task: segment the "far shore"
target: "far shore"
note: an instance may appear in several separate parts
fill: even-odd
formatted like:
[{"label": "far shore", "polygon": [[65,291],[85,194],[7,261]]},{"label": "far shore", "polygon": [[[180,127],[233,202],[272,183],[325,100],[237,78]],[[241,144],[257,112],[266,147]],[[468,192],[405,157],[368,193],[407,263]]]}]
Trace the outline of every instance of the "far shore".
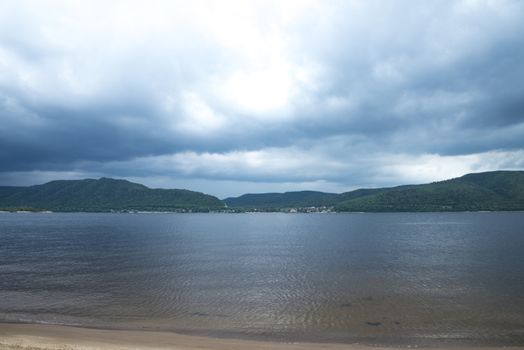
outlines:
[{"label": "far shore", "polygon": [[[389,348],[354,344],[306,343],[284,343],[274,342],[216,338],[185,335],[169,332],[136,331],[122,330],[106,330],[54,325],[32,324],[0,324],[0,350],[96,350],[153,349],[199,350],[307,350],[318,349],[337,350],[341,349],[352,350],[383,350]],[[459,350],[479,349],[470,345],[469,347],[429,347],[423,349],[455,349]],[[508,347],[481,347],[485,350],[505,349]],[[524,349],[524,347],[512,347],[511,349]],[[393,347],[389,349],[399,349]]]}]

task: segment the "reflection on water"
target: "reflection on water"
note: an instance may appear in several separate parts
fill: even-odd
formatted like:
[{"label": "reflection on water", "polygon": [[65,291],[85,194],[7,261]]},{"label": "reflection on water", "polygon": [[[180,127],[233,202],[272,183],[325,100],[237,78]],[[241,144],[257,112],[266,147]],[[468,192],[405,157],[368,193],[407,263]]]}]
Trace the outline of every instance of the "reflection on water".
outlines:
[{"label": "reflection on water", "polygon": [[399,344],[459,343],[509,345],[524,344],[524,213],[414,213],[408,214],[332,214],[326,215],[254,214],[0,214],[0,321],[49,322],[92,326],[171,330],[229,336],[247,336],[285,340],[310,340]]}]

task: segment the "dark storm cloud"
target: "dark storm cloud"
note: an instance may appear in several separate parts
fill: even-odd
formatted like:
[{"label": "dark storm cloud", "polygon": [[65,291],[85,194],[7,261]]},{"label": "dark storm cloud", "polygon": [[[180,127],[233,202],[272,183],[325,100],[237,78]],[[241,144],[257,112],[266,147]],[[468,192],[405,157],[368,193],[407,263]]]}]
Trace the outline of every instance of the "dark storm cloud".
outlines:
[{"label": "dark storm cloud", "polygon": [[[369,57],[363,63],[359,52],[355,54],[344,50],[343,40],[334,52],[330,52],[329,79],[331,84],[326,93],[337,96],[347,96],[356,100],[357,106],[326,117],[311,125],[309,129],[329,133],[350,134],[361,133],[386,146],[392,146],[401,152],[412,147],[412,143],[416,139],[417,151],[444,154],[466,154],[495,149],[512,149],[524,147],[524,138],[507,138],[501,131],[498,138],[494,139],[494,129],[501,129],[524,122],[523,98],[524,94],[524,26],[518,25],[508,28],[501,24],[490,27],[488,22],[485,28],[458,28],[465,30],[477,30],[478,34],[465,43],[465,47],[445,47],[453,38],[451,33],[449,38],[434,38],[438,33],[423,33],[424,26],[420,23],[408,29],[418,37],[406,47],[384,49],[367,42],[356,48],[366,53],[374,50],[379,51],[375,58]],[[439,59],[438,55],[433,56],[427,46],[435,43],[453,51],[448,54],[457,56],[444,63],[436,63]],[[384,80],[376,79],[373,70],[385,64]],[[429,132],[438,141],[418,139],[419,135],[425,138]],[[405,136],[405,142],[398,142],[398,133]],[[392,61],[392,67],[386,66]]]},{"label": "dark storm cloud", "polygon": [[116,2],[105,9],[102,2],[58,3],[48,7],[36,2],[6,2],[0,8],[0,171],[11,180],[16,172],[69,172],[127,177],[167,176],[172,178],[284,183],[326,181],[343,186],[395,183],[456,175],[461,172],[503,166],[511,169],[521,166],[524,132],[524,5],[516,1],[340,2],[205,2],[190,4],[183,2],[158,2],[152,7],[140,2]]}]

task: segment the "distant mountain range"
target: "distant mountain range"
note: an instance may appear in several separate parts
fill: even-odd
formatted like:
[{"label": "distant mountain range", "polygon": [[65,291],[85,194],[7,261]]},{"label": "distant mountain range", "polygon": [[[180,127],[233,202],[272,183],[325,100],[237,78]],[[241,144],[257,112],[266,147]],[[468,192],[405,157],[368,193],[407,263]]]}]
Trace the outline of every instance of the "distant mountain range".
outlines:
[{"label": "distant mountain range", "polygon": [[360,189],[354,191],[338,194],[309,191],[278,193],[246,194],[239,197],[224,199],[229,208],[246,208],[267,211],[271,211],[286,208],[300,208],[313,206],[317,207],[321,206],[330,207],[337,211],[382,212],[405,211],[467,211],[524,210],[524,171],[496,171],[480,173],[468,174],[461,177],[449,180],[420,185],[408,185],[388,188]]},{"label": "distant mountain range", "polygon": [[143,185],[121,180],[107,178],[78,180],[59,180],[40,185],[25,187],[0,186],[0,210],[44,210],[74,212],[141,211],[283,211],[316,207],[327,210],[338,211],[379,212],[412,211],[469,211],[524,210],[524,171],[495,171],[490,172],[470,174],[454,179],[422,185],[408,185],[388,188],[362,189],[339,194],[310,191],[278,193],[247,194],[233,198],[227,198],[222,201],[213,196],[188,190],[170,189],[151,189]]},{"label": "distant mountain range", "polygon": [[0,187],[0,208],[9,209],[13,208],[34,210],[35,209],[71,212],[104,212],[113,210],[120,211],[206,211],[224,208],[224,203],[214,196],[188,190],[170,189],[151,189],[143,185],[127,181],[107,178],[96,179],[75,180],[61,180],[49,182],[45,184],[26,187]]}]

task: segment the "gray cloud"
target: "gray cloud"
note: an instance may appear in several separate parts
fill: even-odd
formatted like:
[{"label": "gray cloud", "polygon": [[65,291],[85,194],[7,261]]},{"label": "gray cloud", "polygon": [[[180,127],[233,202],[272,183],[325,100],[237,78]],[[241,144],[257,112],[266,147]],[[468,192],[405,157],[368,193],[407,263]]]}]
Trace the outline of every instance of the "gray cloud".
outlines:
[{"label": "gray cloud", "polygon": [[70,178],[105,175],[140,179],[147,183],[181,187],[196,185],[208,190],[215,183],[246,189],[299,188],[309,185],[326,190],[437,180],[465,172],[501,168],[522,168],[524,141],[524,4],[514,1],[345,2],[331,1],[250,2],[238,1],[210,2],[114,2],[108,7],[102,2],[57,2],[50,5],[32,1],[5,2],[0,5],[0,179],[6,183],[27,184],[46,180],[52,176]]}]

